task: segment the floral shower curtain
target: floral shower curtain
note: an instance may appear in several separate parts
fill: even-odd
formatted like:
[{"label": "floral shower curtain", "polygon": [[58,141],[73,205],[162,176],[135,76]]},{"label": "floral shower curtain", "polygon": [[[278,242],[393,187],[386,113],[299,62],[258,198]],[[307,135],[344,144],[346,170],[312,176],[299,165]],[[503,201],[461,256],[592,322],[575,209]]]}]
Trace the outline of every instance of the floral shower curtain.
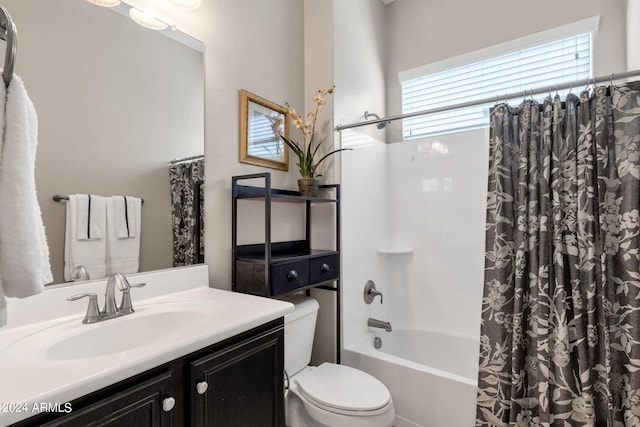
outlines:
[{"label": "floral shower curtain", "polygon": [[563,105],[559,98],[549,99],[541,106],[533,101],[525,101],[518,109],[498,104],[491,113],[491,127],[484,288],[476,421],[476,426],[640,426],[640,84],[633,83],[618,87],[597,87],[593,94],[569,95]]},{"label": "floral shower curtain", "polygon": [[204,243],[203,208],[204,200],[203,195],[204,189],[201,184],[204,178],[204,158],[192,161],[175,163],[170,165],[169,169],[170,177],[170,187],[172,198],[171,204],[173,236],[173,266],[191,265],[204,261]]}]

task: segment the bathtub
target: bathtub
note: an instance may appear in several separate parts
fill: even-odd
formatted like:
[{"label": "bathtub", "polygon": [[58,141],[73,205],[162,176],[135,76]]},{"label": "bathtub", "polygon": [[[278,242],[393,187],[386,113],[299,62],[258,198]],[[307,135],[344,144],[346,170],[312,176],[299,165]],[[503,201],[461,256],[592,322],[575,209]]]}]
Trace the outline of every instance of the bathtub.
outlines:
[{"label": "bathtub", "polygon": [[[405,329],[394,330],[390,333],[382,332],[373,334],[353,348],[345,347],[342,354],[344,364],[355,367],[371,374],[383,382],[390,389],[396,412],[395,427],[471,427],[475,424],[475,412],[479,343],[477,339],[459,336],[453,336],[433,331]],[[382,346],[379,350],[373,347],[374,336],[382,339]]]}]

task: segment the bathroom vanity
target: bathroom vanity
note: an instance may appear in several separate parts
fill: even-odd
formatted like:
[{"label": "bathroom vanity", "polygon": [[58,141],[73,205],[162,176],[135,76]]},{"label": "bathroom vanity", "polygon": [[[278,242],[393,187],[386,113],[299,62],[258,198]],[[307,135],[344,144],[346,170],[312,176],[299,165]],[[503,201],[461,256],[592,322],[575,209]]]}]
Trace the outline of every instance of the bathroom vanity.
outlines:
[{"label": "bathroom vanity", "polygon": [[[178,292],[164,293],[180,274],[168,269],[169,279],[162,277],[166,284],[154,283],[153,277],[134,277],[148,284],[131,295],[136,313],[90,325],[81,324],[86,304],[65,302],[67,294],[87,291],[74,287],[44,292],[47,298],[61,299],[57,303],[76,308],[75,314],[15,326],[0,332],[0,376],[4,379],[0,395],[0,425],[31,426],[247,426],[284,426],[283,377],[284,349],[283,315],[293,310],[292,305],[284,302],[197,286]],[[206,265],[184,269],[206,279]],[[34,301],[36,308],[47,301]],[[99,290],[103,283],[93,284]],[[161,295],[144,298],[156,292]]]},{"label": "bathroom vanity", "polygon": [[46,412],[18,423],[13,426],[61,426],[116,425],[141,427],[152,426],[283,426],[283,322],[279,319],[147,371],[75,400],[66,406],[62,404],[56,413]]}]

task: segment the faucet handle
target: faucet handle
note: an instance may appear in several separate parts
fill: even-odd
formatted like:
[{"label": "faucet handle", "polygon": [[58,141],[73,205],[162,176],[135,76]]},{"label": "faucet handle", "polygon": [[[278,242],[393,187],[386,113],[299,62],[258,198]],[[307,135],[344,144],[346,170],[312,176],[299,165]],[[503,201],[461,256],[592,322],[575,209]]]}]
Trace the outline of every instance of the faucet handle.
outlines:
[{"label": "faucet handle", "polygon": [[85,293],[73,295],[67,298],[68,301],[75,301],[85,297],[89,297],[89,302],[83,323],[86,324],[91,323],[95,323],[98,319],[101,313],[98,306],[97,297],[96,293]]},{"label": "faucet handle", "polygon": [[382,305],[383,302],[383,296],[381,292],[377,290],[375,284],[372,280],[368,280],[365,285],[364,292],[364,299],[367,304],[371,304],[376,296],[380,296],[380,301]]},{"label": "faucet handle", "polygon": [[126,314],[133,313],[134,311],[131,300],[130,291],[131,288],[139,288],[144,287],[147,283],[138,283],[130,284],[125,278],[126,288],[122,292],[122,298],[120,306],[118,310],[120,314]]}]

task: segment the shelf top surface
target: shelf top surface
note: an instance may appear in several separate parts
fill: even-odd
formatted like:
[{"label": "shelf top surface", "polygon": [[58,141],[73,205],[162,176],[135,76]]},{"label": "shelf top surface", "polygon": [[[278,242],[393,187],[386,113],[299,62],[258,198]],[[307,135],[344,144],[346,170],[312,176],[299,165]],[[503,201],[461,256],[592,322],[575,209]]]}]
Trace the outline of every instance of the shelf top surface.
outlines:
[{"label": "shelf top surface", "polygon": [[[339,253],[334,250],[311,249],[310,251],[272,251],[271,257],[271,261],[274,262],[292,259],[296,258],[297,259],[312,258],[330,255],[336,255]],[[258,253],[259,252],[239,255],[235,259],[247,261],[257,261],[262,262],[265,258],[264,252]]]},{"label": "shelf top surface", "polygon": [[[299,192],[291,190],[284,190],[271,188],[270,195],[272,199],[276,200],[294,202],[302,202],[309,201],[315,203],[326,203],[337,202],[337,198],[333,197],[313,197],[301,196]],[[241,185],[236,185],[236,193],[235,197],[239,199],[264,199],[266,196],[266,192],[264,187]]]}]

